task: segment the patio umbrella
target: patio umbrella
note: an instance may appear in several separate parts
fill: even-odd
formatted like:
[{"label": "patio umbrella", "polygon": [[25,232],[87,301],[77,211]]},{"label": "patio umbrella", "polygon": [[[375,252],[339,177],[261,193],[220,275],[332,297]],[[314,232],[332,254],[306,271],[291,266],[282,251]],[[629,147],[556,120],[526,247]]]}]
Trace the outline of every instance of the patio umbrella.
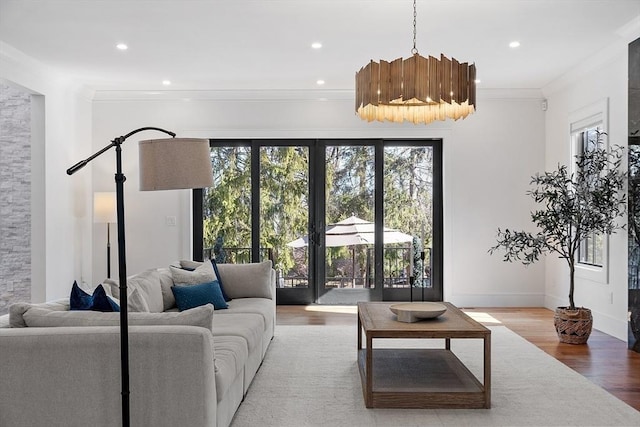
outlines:
[{"label": "patio umbrella", "polygon": [[[374,229],[376,225],[372,222],[364,220],[355,216],[352,216],[346,219],[328,226],[325,232],[325,243],[326,247],[332,247],[374,244],[375,236]],[[383,244],[411,242],[413,238],[411,235],[392,229],[384,227]],[[308,245],[308,237],[304,236],[286,244],[287,246],[295,248],[304,247]]]}]

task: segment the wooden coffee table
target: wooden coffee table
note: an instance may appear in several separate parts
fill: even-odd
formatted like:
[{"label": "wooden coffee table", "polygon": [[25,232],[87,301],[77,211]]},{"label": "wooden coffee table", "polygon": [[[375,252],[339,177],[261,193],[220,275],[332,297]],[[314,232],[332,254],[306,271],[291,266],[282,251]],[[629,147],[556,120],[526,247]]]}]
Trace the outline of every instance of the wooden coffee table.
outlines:
[{"label": "wooden coffee table", "polygon": [[[366,408],[491,408],[491,331],[474,320],[450,303],[443,302],[448,311],[436,318],[412,323],[400,322],[388,307],[393,303],[379,302],[358,302],[358,360]],[[484,339],[484,367],[483,384],[478,380],[451,350],[451,339]],[[403,349],[373,348],[373,339],[393,339],[398,338],[425,339],[444,339],[444,348],[424,349]],[[363,348],[362,336],[364,330],[367,348]]]}]

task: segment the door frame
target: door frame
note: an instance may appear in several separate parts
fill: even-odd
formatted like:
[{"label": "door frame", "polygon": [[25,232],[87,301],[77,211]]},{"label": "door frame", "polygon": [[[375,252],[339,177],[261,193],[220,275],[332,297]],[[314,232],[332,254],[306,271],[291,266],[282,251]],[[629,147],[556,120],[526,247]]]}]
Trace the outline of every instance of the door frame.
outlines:
[{"label": "door frame", "polygon": [[[257,262],[260,258],[260,148],[264,146],[304,146],[309,148],[309,178],[308,183],[309,199],[309,242],[318,241],[318,244],[308,244],[308,268],[309,286],[305,288],[276,288],[277,303],[285,305],[300,304],[352,304],[356,301],[442,301],[443,297],[443,161],[442,138],[376,138],[335,139],[319,138],[314,139],[210,139],[210,145],[239,146],[251,147],[252,226],[252,262]],[[326,190],[326,147],[334,145],[355,146],[373,146],[375,151],[375,209],[375,234],[374,257],[375,285],[373,289],[334,289],[329,292],[320,293],[324,287],[326,261],[324,257],[325,237],[319,230],[325,230]],[[433,153],[433,228],[431,258],[431,288],[383,288],[384,268],[383,260],[384,198],[384,148],[391,146],[432,146]],[[193,189],[193,259],[202,261],[204,252],[203,241],[203,189]],[[350,298],[345,302],[346,294]]]}]

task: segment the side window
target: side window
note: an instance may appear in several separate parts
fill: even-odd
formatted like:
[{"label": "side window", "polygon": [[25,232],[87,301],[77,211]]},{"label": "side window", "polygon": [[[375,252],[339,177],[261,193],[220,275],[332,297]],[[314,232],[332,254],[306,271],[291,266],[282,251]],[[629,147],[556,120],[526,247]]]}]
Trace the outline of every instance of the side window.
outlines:
[{"label": "side window", "polygon": [[[604,254],[605,236],[601,233],[594,232],[582,241],[578,250],[578,263],[601,268],[604,264]],[[577,133],[578,150],[577,154],[587,152],[593,150],[597,147],[598,139],[598,133],[602,129],[594,128],[590,128]]]},{"label": "side window", "polygon": [[[577,171],[578,166],[574,161],[576,156],[596,148],[599,142],[608,145],[607,137],[599,141],[599,134],[608,130],[608,99],[604,99],[570,114],[569,121],[571,148],[571,154],[573,173]],[[593,233],[584,239],[581,243],[578,251],[576,267],[576,277],[586,279],[604,284],[608,283],[608,237],[600,233]]]}]

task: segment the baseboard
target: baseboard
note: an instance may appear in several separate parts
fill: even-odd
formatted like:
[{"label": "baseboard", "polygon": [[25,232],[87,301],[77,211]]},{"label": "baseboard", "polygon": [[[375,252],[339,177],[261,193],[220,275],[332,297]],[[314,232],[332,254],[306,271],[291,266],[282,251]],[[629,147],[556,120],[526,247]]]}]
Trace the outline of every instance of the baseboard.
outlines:
[{"label": "baseboard", "polygon": [[449,296],[444,296],[448,301],[459,307],[543,307],[545,302],[544,295],[540,294],[456,294]]}]

